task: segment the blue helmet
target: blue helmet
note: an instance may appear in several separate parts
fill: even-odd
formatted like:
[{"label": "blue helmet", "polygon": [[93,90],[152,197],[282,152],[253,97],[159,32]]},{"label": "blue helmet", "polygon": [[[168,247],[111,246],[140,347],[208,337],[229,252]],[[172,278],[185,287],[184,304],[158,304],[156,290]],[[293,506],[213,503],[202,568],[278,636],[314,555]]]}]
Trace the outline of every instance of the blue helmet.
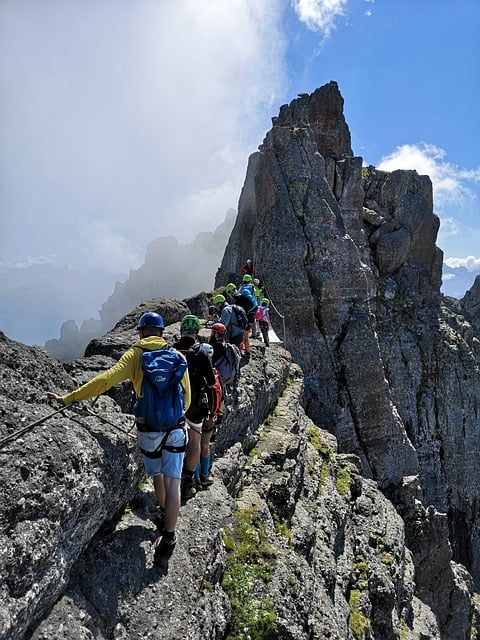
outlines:
[{"label": "blue helmet", "polygon": [[153,312],[145,312],[140,318],[136,329],[149,326],[147,327],[152,327],[165,328],[163,317],[157,313]]}]

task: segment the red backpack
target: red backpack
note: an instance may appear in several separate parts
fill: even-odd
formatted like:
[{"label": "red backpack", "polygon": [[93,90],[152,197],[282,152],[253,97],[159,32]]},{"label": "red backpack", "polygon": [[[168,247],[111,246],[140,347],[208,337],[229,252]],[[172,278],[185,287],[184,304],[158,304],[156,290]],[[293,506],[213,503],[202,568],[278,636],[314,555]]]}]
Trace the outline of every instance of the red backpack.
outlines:
[{"label": "red backpack", "polygon": [[220,410],[223,395],[220,381],[219,372],[215,368],[213,369],[215,376],[215,383],[214,387],[209,387],[208,390],[209,402],[210,418],[212,418],[218,414]]}]

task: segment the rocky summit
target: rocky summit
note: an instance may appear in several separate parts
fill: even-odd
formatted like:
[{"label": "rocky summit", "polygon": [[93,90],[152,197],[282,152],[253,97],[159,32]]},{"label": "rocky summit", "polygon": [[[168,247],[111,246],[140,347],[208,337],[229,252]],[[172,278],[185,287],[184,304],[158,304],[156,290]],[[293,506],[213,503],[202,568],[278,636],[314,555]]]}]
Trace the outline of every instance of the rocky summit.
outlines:
[{"label": "rocky summit", "polygon": [[413,171],[381,172],[354,156],[339,89],[333,82],[282,107],[258,151],[250,157],[235,224],[214,284],[216,292],[229,281],[239,282],[240,268],[249,257],[271,303],[271,321],[280,341],[269,346],[252,339],[252,356],[242,364],[238,385],[227,389],[224,420],[216,441],[213,485],[182,505],[178,526],[178,542],[167,568],[153,565],[156,507],[152,485],[144,476],[130,416],[131,386],[124,382],[96,400],[61,409],[47,404],[46,391],[67,392],[112,365],[136,338],[135,325],[144,310],[157,311],[166,318],[166,341],[173,343],[183,314],[192,313],[206,319],[212,294],[203,293],[184,301],[153,298],[130,312],[108,334],[89,343],[84,357],[64,366],[42,350],[20,344],[0,333],[0,479],[0,638],[5,639],[82,639],[297,640],[426,639],[465,640],[478,637],[477,595],[480,578],[478,491],[480,485],[479,284],[460,301],[440,296],[442,252],[435,246],[439,222],[433,211],[431,181]]}]

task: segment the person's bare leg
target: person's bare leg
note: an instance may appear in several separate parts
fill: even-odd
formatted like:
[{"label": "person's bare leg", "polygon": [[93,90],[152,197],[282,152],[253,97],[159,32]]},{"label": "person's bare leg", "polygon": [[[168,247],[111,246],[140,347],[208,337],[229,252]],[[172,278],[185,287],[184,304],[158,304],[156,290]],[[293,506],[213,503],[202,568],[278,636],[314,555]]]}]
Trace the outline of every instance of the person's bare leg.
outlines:
[{"label": "person's bare leg", "polygon": [[180,489],[181,479],[167,476],[164,476],[165,498],[165,532],[174,532],[176,527],[178,517],[180,508]]},{"label": "person's bare leg", "polygon": [[249,334],[251,326],[249,324],[249,326],[245,332],[244,330],[244,336],[243,340],[245,351],[246,353],[250,353],[250,349]]},{"label": "person's bare leg", "polygon": [[165,509],[165,485],[164,478],[163,474],[158,474],[153,477],[153,483],[158,505],[163,509]]},{"label": "person's bare leg", "polygon": [[210,444],[209,442],[207,443],[202,443],[201,448],[201,456],[202,458],[209,457],[210,453]]},{"label": "person's bare leg", "polygon": [[201,425],[196,425],[193,427],[189,427],[188,434],[188,442],[184,460],[184,467],[187,471],[194,472],[200,458],[201,442]]}]

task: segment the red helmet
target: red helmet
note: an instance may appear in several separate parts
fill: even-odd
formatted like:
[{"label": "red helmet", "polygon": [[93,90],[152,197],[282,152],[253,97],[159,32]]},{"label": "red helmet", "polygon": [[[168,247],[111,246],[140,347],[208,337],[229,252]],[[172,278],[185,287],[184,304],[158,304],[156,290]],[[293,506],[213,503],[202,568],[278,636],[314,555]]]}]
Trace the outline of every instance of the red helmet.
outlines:
[{"label": "red helmet", "polygon": [[215,322],[211,327],[213,332],[223,335],[225,334],[227,330],[225,325],[219,322]]}]

